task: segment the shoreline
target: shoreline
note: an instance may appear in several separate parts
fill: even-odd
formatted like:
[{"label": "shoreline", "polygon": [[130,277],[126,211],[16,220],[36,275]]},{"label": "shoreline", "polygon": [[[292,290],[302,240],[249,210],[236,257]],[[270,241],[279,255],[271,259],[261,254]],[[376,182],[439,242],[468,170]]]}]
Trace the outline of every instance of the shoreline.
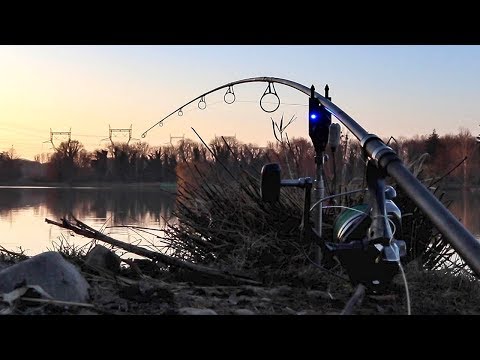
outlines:
[{"label": "shoreline", "polygon": [[175,190],[177,186],[175,182],[134,182],[130,183],[114,182],[75,182],[71,183],[55,182],[45,182],[21,181],[23,182],[7,183],[0,183],[0,188],[160,188],[172,190]]}]

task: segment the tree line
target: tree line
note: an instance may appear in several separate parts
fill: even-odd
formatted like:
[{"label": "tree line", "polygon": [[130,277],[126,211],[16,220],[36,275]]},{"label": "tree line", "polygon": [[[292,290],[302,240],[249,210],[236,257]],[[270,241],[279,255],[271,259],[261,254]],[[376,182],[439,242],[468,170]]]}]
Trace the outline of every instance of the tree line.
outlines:
[{"label": "tree line", "polygon": [[[154,147],[145,142],[129,144],[114,145],[88,152],[79,140],[63,141],[52,154],[38,154],[32,163],[15,157],[13,149],[0,153],[0,181],[4,183],[14,182],[20,179],[41,182],[63,182],[67,183],[96,182],[176,182],[189,176],[195,176],[195,168],[216,167],[218,172],[229,173],[228,176],[235,176],[235,172],[250,169],[259,171],[264,164],[270,162],[280,163],[284,177],[315,176],[314,151],[311,140],[301,137],[289,139],[285,137],[264,147],[260,147],[250,143],[243,143],[237,139],[217,137],[207,143],[185,139],[174,145]],[[448,175],[448,184],[455,186],[467,185],[474,186],[480,185],[480,146],[468,129],[460,129],[458,133],[439,136],[434,129],[429,135],[419,135],[409,138],[398,138],[382,139],[394,149],[403,161],[417,169],[421,169],[423,177],[434,178],[451,171]],[[326,152],[329,157],[324,170],[332,186],[343,186],[346,182],[359,181],[364,178],[365,160],[359,142],[350,135],[342,134],[340,145],[335,152],[328,148]],[[34,164],[37,171],[31,170]]]}]

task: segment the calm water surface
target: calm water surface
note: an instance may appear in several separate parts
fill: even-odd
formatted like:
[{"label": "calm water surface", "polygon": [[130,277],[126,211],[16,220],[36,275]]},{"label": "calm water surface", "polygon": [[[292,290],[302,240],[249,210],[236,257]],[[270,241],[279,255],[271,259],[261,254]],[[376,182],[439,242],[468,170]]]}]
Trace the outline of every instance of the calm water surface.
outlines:
[{"label": "calm water surface", "polygon": [[[162,229],[166,221],[175,221],[171,216],[175,199],[173,195],[153,187],[91,188],[20,187],[0,187],[0,245],[10,250],[24,249],[29,256],[52,248],[52,244],[63,238],[78,245],[88,244],[90,240],[77,236],[71,237],[69,231],[45,223],[45,218],[58,221],[71,211],[78,219],[98,230],[106,226],[133,225]],[[453,202],[450,209],[474,235],[480,238],[480,225],[478,208],[480,210],[480,190],[468,190],[466,191],[448,191],[447,195]],[[144,233],[136,233],[125,228],[106,228],[103,232],[120,240],[145,244],[149,241],[153,241],[154,237]]]},{"label": "calm water surface", "polygon": [[[45,222],[45,218],[58,221],[70,212],[81,221],[98,230],[105,226],[133,225],[162,229],[166,221],[176,221],[170,217],[174,204],[174,196],[153,187],[91,188],[19,187],[0,187],[0,244],[9,250],[17,250],[20,246],[29,256],[52,248],[53,242],[58,243],[60,239],[67,239],[70,244],[81,245],[88,244],[90,240],[79,236],[71,237],[69,231]],[[106,228],[103,232],[119,240],[131,242],[147,240],[151,241],[154,237],[144,233],[136,233],[125,228]]]},{"label": "calm water surface", "polygon": [[480,239],[480,216],[479,212],[480,208],[480,189],[466,189],[468,190],[446,191],[445,197],[453,201],[449,208],[450,211],[464,224],[467,229]]}]

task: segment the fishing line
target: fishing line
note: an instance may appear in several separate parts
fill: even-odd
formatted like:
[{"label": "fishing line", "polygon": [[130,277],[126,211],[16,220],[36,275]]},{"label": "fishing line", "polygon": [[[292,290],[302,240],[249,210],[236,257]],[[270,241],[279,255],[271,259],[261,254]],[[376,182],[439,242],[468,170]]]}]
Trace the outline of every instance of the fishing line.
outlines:
[{"label": "fishing line", "polygon": [[400,261],[397,262],[401,272],[404,283],[406,296],[407,304],[407,315],[411,315],[411,310],[410,295],[407,281],[405,273],[402,265]]}]

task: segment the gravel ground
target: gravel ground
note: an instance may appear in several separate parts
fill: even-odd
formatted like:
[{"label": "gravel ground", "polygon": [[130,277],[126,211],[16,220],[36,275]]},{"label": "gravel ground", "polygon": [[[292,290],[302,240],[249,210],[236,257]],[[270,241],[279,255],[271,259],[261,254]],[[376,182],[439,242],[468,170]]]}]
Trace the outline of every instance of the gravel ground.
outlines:
[{"label": "gravel ground", "polygon": [[[0,310],[1,314],[35,315],[54,314],[77,315],[101,315],[105,314],[122,315],[134,314],[143,315],[339,315],[342,311],[356,289],[348,283],[329,279],[312,285],[307,285],[303,282],[292,282],[270,286],[258,286],[244,285],[234,286],[202,285],[176,279],[171,274],[157,273],[153,276],[134,274],[130,269],[123,269],[120,275],[115,276],[109,272],[97,271],[81,266],[82,274],[90,285],[90,303],[73,305],[32,302],[20,299],[10,305],[5,302],[1,303]],[[460,314],[480,314],[480,294],[477,282],[472,282],[465,279],[434,273],[421,272],[410,267],[406,270],[411,301],[411,314],[417,315]],[[366,293],[361,303],[354,307],[352,314],[361,315],[407,315],[407,306],[405,288],[401,277],[397,276],[388,290],[381,294]],[[12,262],[2,262],[0,268],[8,266]]]}]

